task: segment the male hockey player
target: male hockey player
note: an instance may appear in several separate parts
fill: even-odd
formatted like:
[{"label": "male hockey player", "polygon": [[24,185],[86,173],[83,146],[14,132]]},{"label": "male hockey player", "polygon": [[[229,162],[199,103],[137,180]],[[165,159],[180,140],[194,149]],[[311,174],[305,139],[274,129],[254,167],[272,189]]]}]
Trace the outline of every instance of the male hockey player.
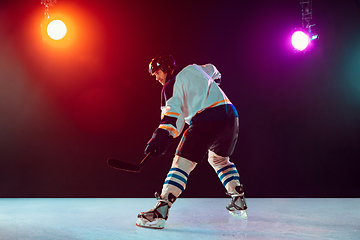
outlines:
[{"label": "male hockey player", "polygon": [[142,227],[162,229],[165,225],[170,207],[185,189],[189,175],[196,166],[208,154],[208,162],[213,167],[231,199],[230,203],[226,207],[229,212],[236,217],[247,218],[246,211],[247,207],[244,195],[243,187],[239,180],[239,174],[234,164],[228,160],[233,151],[238,137],[239,124],[237,111],[226,95],[219,87],[221,75],[214,65],[208,64],[202,66],[194,64],[188,66],[177,73],[174,59],[171,55],[162,53],[153,58],[149,65],[149,73],[157,79],[163,86],[161,97],[161,120],[160,124],[147,144],[145,155],[153,151],[153,157],[158,157],[164,154],[173,140],[181,134],[185,123],[189,124],[188,129],[184,132],[175,154],[171,168],[166,178],[160,196],[156,192],[157,204],[149,211],[139,213],[136,225]]}]

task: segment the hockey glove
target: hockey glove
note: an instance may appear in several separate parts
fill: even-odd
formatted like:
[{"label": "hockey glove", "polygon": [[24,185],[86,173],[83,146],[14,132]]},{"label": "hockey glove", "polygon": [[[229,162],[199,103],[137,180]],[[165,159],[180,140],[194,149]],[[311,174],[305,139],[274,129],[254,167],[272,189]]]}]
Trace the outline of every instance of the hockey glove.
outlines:
[{"label": "hockey glove", "polygon": [[157,128],[153,134],[152,137],[147,144],[147,146],[144,152],[146,156],[148,153],[153,152],[152,157],[159,157],[163,155],[167,150],[167,149],[171,144],[174,138],[170,135],[168,131],[163,129]]}]

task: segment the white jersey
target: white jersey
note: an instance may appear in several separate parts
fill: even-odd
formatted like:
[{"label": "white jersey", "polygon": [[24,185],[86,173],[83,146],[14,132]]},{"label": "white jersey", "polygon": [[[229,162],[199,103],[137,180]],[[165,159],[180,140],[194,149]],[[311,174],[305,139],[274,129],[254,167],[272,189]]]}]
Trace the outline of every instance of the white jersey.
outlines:
[{"label": "white jersey", "polygon": [[163,86],[164,102],[161,108],[161,121],[159,128],[168,130],[173,137],[177,137],[182,131],[185,123],[189,124],[194,116],[207,109],[210,109],[222,105],[232,105],[229,99],[214,80],[221,78],[221,74],[213,64],[200,65],[193,64],[184,68],[177,74],[175,79],[171,79]]}]

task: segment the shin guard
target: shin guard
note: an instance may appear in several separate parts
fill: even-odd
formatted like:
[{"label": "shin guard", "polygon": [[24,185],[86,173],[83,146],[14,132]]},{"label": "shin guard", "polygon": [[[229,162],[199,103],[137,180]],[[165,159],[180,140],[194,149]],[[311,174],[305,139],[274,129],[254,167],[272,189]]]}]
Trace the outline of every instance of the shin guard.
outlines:
[{"label": "shin guard", "polygon": [[213,168],[217,174],[220,180],[227,191],[228,192],[234,192],[235,188],[240,185],[239,176],[239,174],[236,167],[233,163],[229,161],[229,157],[222,157],[211,151],[209,151],[208,157],[208,161],[209,163]]},{"label": "shin guard", "polygon": [[163,185],[161,196],[162,198],[167,199],[170,193],[172,193],[176,198],[185,190],[187,182],[187,180],[191,171],[196,167],[197,163],[191,161],[179,156],[175,156],[171,167]]}]

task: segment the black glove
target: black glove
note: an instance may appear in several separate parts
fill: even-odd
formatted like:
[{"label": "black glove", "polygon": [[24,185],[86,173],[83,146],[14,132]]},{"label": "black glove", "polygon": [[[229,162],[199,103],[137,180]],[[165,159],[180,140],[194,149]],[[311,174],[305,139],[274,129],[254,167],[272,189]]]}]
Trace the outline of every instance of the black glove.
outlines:
[{"label": "black glove", "polygon": [[160,128],[157,128],[153,134],[152,137],[147,144],[147,146],[144,152],[146,156],[149,152],[154,152],[151,157],[159,157],[163,155],[167,150],[167,149],[171,144],[173,140],[173,138],[169,133],[168,131]]}]

